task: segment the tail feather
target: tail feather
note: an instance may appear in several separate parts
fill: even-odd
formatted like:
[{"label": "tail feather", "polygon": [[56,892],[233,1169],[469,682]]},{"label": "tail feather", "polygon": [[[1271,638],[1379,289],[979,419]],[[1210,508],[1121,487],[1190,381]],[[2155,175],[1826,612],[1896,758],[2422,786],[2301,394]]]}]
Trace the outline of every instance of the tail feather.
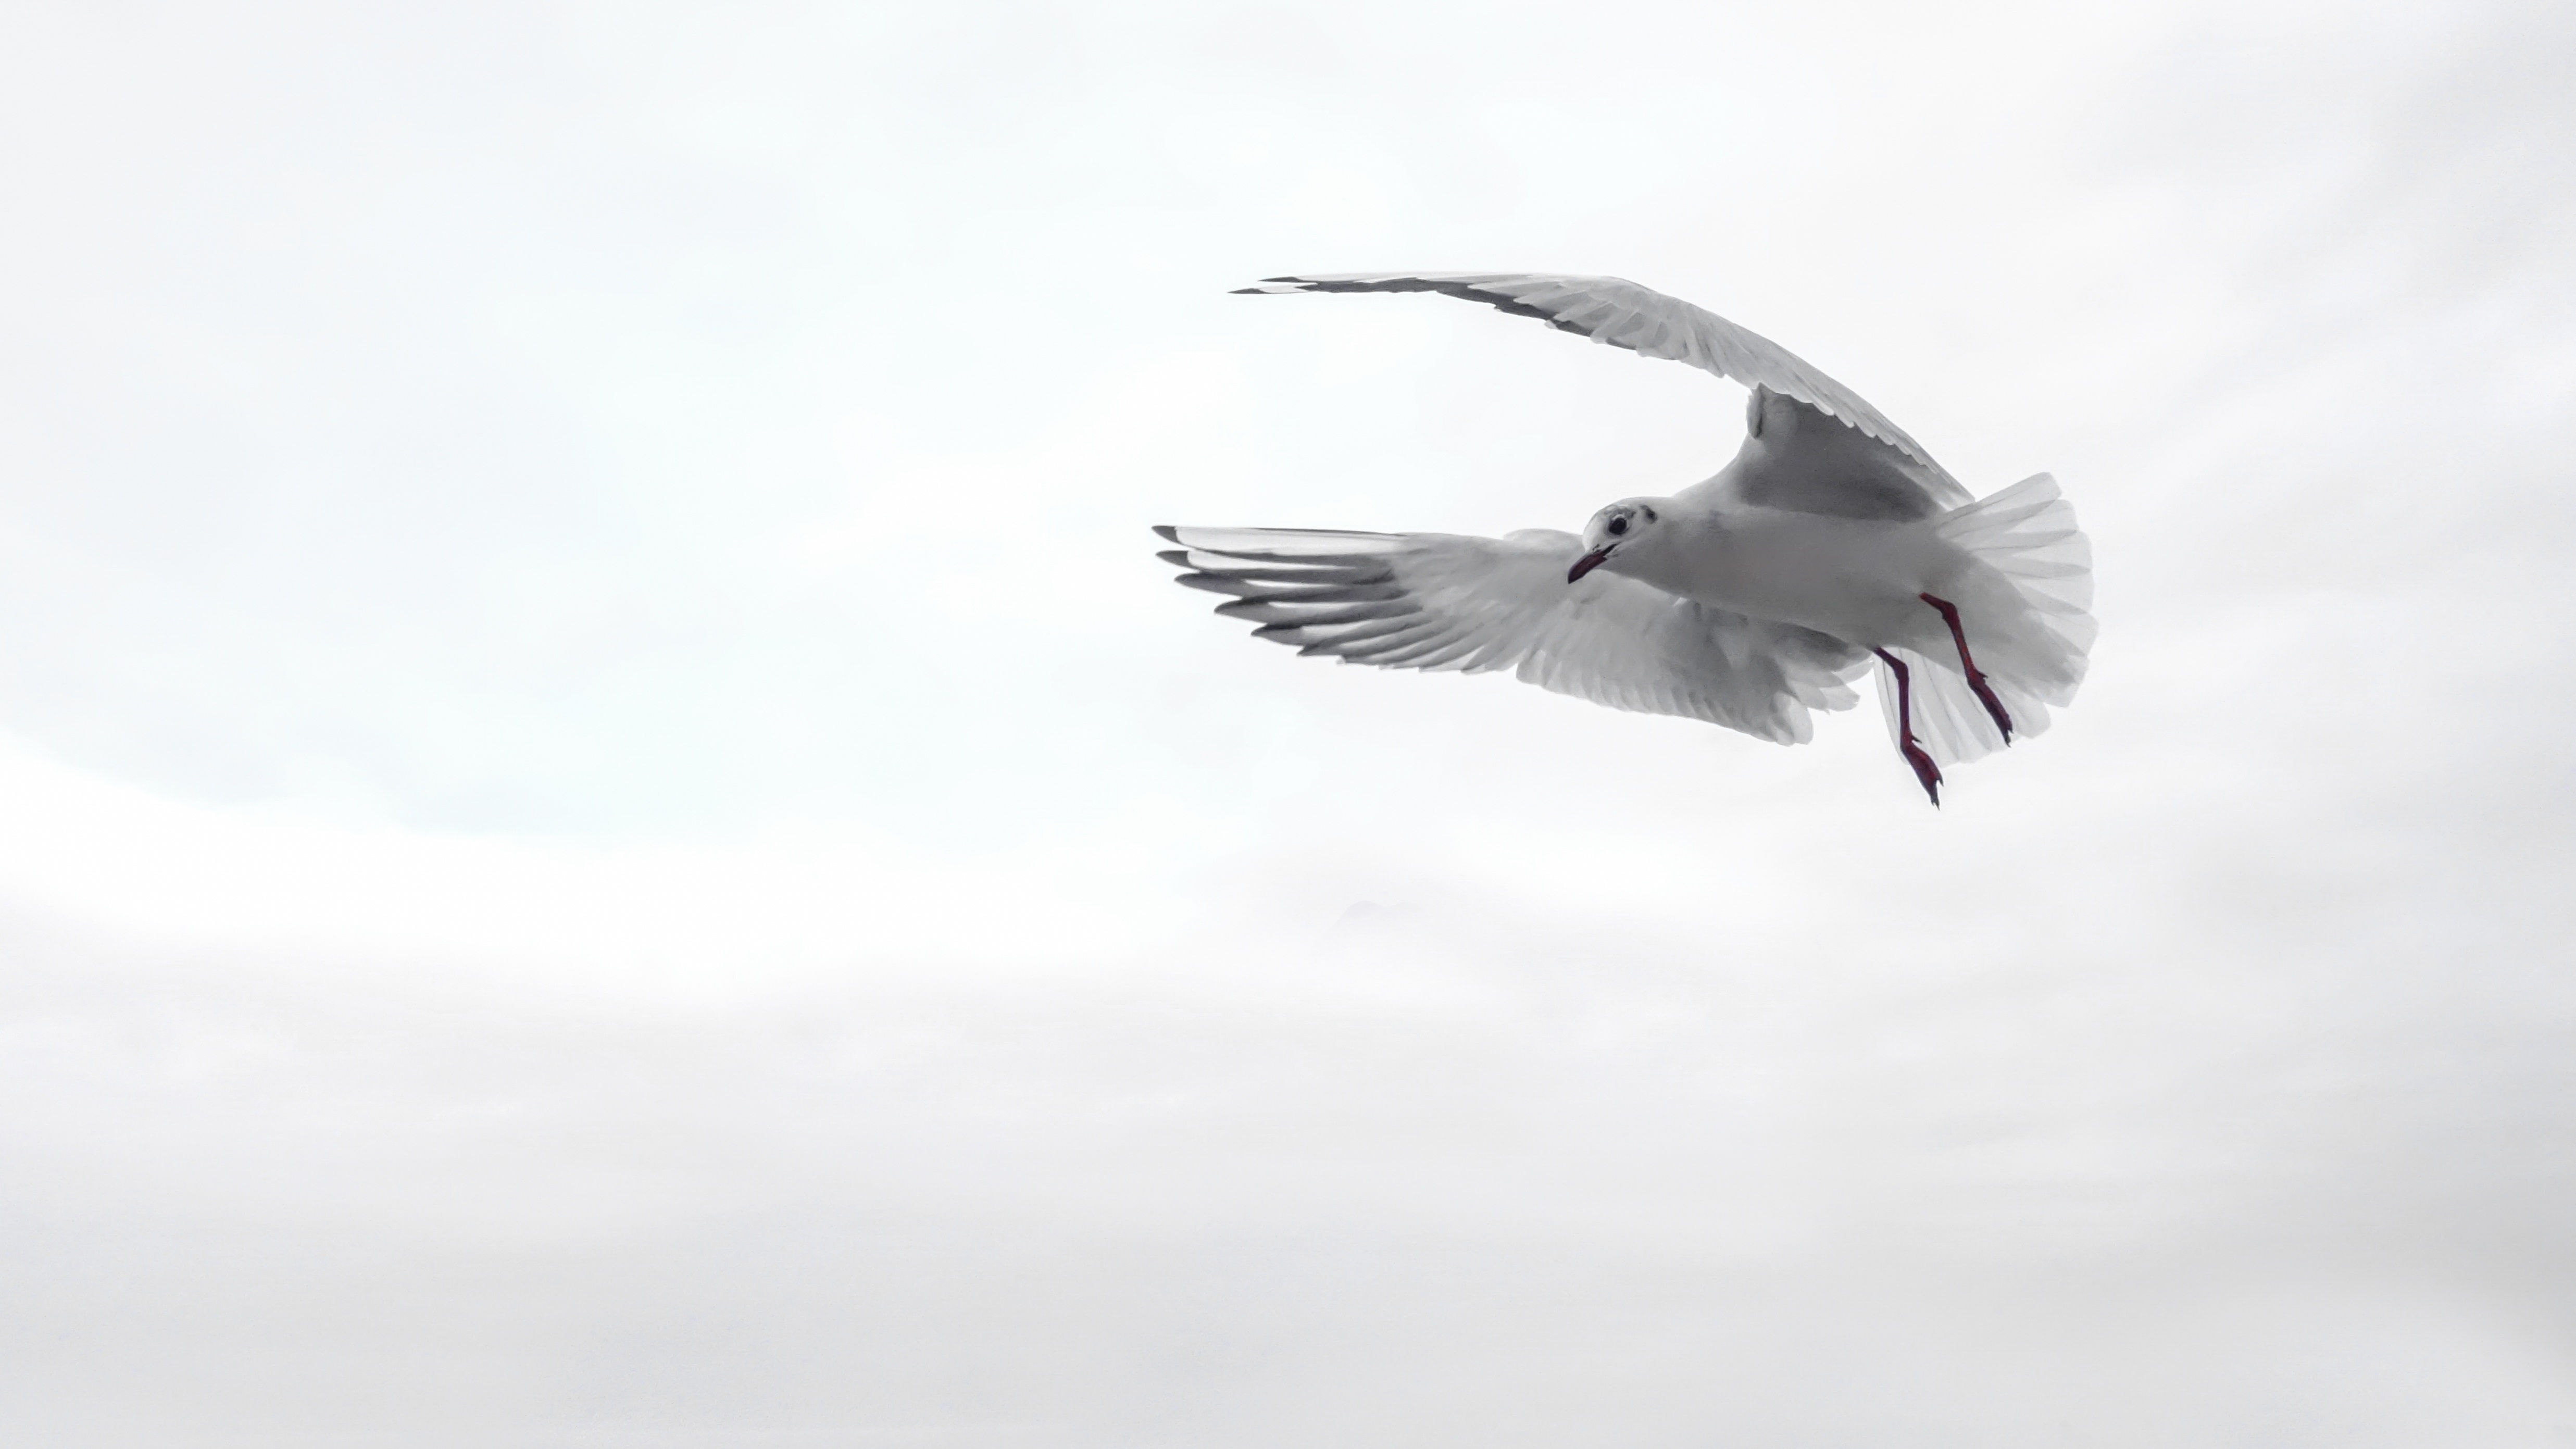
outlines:
[{"label": "tail feather", "polygon": [[[1936,532],[1986,567],[1961,583],[1971,651],[2012,720],[2015,739],[2041,734],[2050,724],[2049,706],[2069,704],[2083,678],[2098,627],[2090,612],[2093,592],[2090,545],[2052,476],[2042,473],[1937,519]],[[1937,763],[1970,762],[2003,747],[2007,742],[1970,688],[1953,649],[1889,649],[1909,669],[1914,733]],[[1897,697],[1888,669],[1877,668],[1881,705],[1892,735],[1897,727]]]}]

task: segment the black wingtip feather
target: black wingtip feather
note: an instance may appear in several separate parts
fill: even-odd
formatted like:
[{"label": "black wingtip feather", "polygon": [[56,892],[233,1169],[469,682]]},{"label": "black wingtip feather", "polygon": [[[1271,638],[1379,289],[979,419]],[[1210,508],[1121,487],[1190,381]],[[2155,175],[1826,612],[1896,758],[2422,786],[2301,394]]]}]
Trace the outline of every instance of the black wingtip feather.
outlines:
[{"label": "black wingtip feather", "polygon": [[1153,525],[1151,530],[1168,542],[1177,543],[1181,542],[1177,537],[1176,525]]}]

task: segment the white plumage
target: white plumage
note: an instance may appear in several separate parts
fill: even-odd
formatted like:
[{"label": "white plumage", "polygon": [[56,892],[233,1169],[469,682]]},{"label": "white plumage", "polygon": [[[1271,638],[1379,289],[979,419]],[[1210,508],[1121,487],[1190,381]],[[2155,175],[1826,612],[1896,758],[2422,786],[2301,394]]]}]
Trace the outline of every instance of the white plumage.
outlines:
[{"label": "white plumage", "polygon": [[1785,744],[1811,737],[1810,709],[1845,709],[1857,699],[1848,684],[1875,657],[1891,734],[1936,805],[1942,765],[1976,758],[2048,726],[2048,706],[2071,702],[2092,644],[2090,548],[2052,478],[2044,473],[1977,501],[1909,436],[1852,392],[1776,344],[1705,311],[1620,279],[1460,273],[1274,278],[1247,292],[1431,291],[1482,302],[1645,355],[1688,362],[1751,386],[1745,446],[1719,474],[1672,497],[1630,498],[1598,510],[1582,536],[1530,529],[1496,540],[1454,535],[1161,527],[1184,584],[1235,596],[1217,611],[1255,622],[1256,634],[1312,652],[1384,667],[1513,671],[1526,682],[1612,706],[1701,719]]}]

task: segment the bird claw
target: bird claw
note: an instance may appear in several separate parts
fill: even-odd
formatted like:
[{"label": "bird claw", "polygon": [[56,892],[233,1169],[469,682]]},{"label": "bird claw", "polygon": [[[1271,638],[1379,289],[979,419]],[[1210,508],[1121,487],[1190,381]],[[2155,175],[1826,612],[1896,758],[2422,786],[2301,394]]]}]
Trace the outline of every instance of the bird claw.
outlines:
[{"label": "bird claw", "polygon": [[1900,747],[1902,755],[1911,768],[1935,809],[1940,806],[1939,789],[1944,779],[1936,763],[1912,736],[1908,736]]},{"label": "bird claw", "polygon": [[1999,730],[2004,744],[2008,747],[2013,742],[2014,726],[2009,713],[1987,682],[1987,678],[1974,664],[1956,605],[1926,592],[1918,594],[1919,599],[1936,610],[1944,620],[1952,637],[1970,688]]}]

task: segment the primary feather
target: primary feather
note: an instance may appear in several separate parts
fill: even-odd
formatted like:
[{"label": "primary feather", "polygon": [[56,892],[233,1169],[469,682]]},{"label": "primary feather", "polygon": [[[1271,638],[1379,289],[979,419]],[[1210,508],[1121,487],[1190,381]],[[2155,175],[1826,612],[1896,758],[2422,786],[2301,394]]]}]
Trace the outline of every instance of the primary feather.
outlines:
[{"label": "primary feather", "polygon": [[1867,656],[1815,631],[1750,618],[1605,574],[1569,586],[1564,576],[1581,551],[1573,534],[1529,529],[1500,540],[1470,536],[1162,526],[1155,531],[1182,547],[1161,556],[1182,570],[1181,584],[1233,596],[1215,612],[1254,623],[1256,636],[1313,653],[1380,667],[1483,672],[1509,669],[1526,682],[1616,708],[1700,719],[1785,744],[1811,738],[1810,708],[1841,709],[1856,701],[1847,681]]}]

